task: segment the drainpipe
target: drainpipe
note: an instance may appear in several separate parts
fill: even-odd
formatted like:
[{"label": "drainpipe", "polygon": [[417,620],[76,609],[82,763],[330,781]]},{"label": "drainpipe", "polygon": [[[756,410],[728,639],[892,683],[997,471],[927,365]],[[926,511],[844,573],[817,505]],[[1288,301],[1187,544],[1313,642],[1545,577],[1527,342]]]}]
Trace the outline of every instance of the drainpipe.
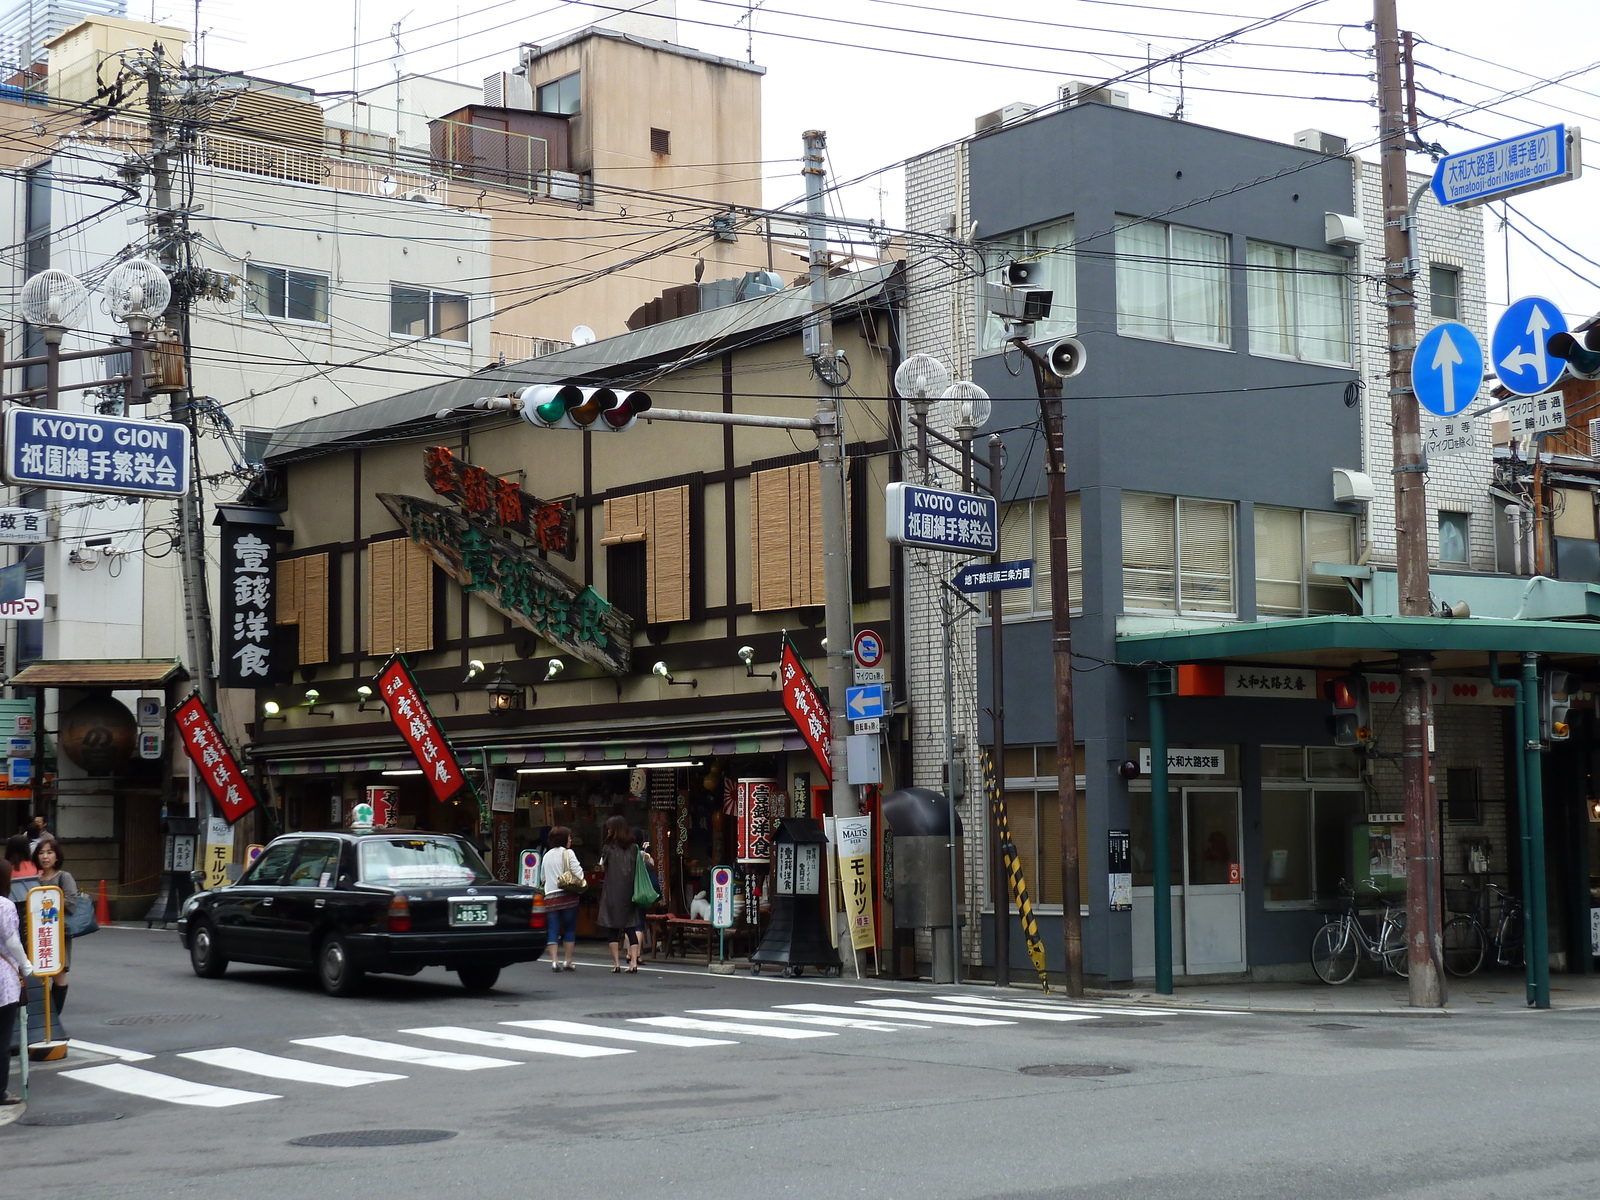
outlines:
[{"label": "drainpipe", "polygon": [[1168,812],[1168,763],[1165,700],[1174,690],[1175,668],[1151,669],[1147,679],[1151,768],[1151,792],[1153,924],[1156,991],[1167,996],[1173,994],[1170,868],[1170,834]]},{"label": "drainpipe", "polygon": [[1539,685],[1536,654],[1523,654],[1523,673],[1527,798],[1527,811],[1530,875],[1525,902],[1525,925],[1530,935],[1526,942],[1533,988],[1532,1007],[1550,1009],[1548,945],[1548,913],[1543,812],[1542,749],[1539,724]]},{"label": "drainpipe", "polygon": [[[1516,790],[1522,887],[1525,897],[1530,895],[1531,863],[1528,808],[1527,769],[1525,702],[1523,685],[1521,679],[1501,677],[1497,651],[1489,654],[1489,677],[1493,686],[1510,689],[1514,696],[1514,734],[1516,777]],[[1528,936],[1531,920],[1531,905],[1525,900],[1524,912],[1525,1000],[1530,1007],[1535,1003],[1535,993],[1533,958]]]}]

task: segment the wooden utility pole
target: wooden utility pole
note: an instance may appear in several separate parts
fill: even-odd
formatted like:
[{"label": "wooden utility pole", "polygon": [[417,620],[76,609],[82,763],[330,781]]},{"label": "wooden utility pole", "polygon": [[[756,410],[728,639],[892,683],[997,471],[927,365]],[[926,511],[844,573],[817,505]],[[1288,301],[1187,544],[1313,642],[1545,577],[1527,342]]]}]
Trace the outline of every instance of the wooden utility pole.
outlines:
[{"label": "wooden utility pole", "polygon": [[[1374,26],[1378,71],[1385,258],[1384,293],[1388,319],[1389,372],[1394,466],[1396,558],[1400,617],[1427,617],[1431,610],[1428,565],[1428,531],[1419,407],[1411,386],[1411,366],[1416,344],[1413,239],[1407,160],[1407,133],[1402,76],[1403,51],[1395,0],[1375,0]],[[1445,1002],[1440,932],[1434,802],[1431,774],[1432,733],[1430,659],[1423,653],[1400,654],[1403,782],[1406,835],[1409,999],[1413,1007],[1439,1007]]]}]

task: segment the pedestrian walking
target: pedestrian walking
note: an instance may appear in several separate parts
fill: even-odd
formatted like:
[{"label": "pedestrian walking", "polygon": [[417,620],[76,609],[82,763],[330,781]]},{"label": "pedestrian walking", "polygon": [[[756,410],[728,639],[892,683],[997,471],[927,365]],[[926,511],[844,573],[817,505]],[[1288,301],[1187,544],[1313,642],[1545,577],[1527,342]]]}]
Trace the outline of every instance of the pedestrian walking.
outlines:
[{"label": "pedestrian walking", "polygon": [[[19,938],[20,925],[17,908],[9,895],[12,882],[12,869],[9,859],[0,860],[0,1105],[15,1105],[22,1100],[8,1091],[11,1040],[22,996],[21,977],[33,974],[33,967]],[[26,1054],[26,1046],[20,1051]]]},{"label": "pedestrian walking", "polygon": [[12,878],[12,887],[8,889],[8,894],[15,890],[22,880],[30,879],[37,874],[37,869],[31,861],[32,847],[28,834],[20,833],[7,840],[3,856],[11,868]]},{"label": "pedestrian walking", "polygon": [[[635,825],[630,829],[639,849],[639,853],[646,867],[652,887],[660,894],[660,886],[655,861],[651,852],[651,844],[643,827]],[[649,939],[645,910],[641,907],[639,911],[639,925],[635,928],[640,940],[641,956],[644,951],[652,949]]]},{"label": "pedestrian walking", "polygon": [[[577,856],[570,848],[571,830],[563,825],[550,828],[547,837],[547,848],[541,864],[541,870],[549,935],[552,969],[573,971],[579,898],[587,883]],[[560,960],[563,942],[565,946],[565,965]]]},{"label": "pedestrian walking", "polygon": [[[59,842],[53,837],[46,837],[35,846],[31,860],[38,874],[31,882],[34,886],[54,886],[61,889],[64,899],[64,913],[70,917],[80,904],[89,902],[81,895],[73,874],[64,870],[64,854]],[[52,992],[55,1013],[59,1015],[64,1009],[67,996],[72,940],[69,935],[62,942],[63,968],[53,979]]]},{"label": "pedestrian walking", "polygon": [[46,820],[43,815],[35,815],[27,827],[30,854],[42,840],[55,838],[54,833],[48,830]]},{"label": "pedestrian walking", "polygon": [[[614,972],[636,973],[638,969],[640,944],[638,929],[643,925],[643,911],[633,902],[636,863],[639,849],[625,817],[615,814],[607,820],[601,852],[601,865],[604,871],[599,910],[599,924],[608,930]],[[627,967],[623,966],[619,948],[625,941],[627,949]]]}]

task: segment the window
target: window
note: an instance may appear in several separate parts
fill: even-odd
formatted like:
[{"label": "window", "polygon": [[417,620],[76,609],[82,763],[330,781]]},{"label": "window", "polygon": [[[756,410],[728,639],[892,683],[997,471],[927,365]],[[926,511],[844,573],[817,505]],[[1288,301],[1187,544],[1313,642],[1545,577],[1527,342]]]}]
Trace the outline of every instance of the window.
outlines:
[{"label": "window", "polygon": [[243,886],[279,886],[297,850],[299,842],[291,841],[275,843],[264,851],[238,883]]},{"label": "window", "polygon": [[1256,607],[1260,614],[1303,616],[1354,612],[1354,599],[1340,577],[1315,574],[1314,563],[1347,564],[1354,562],[1356,526],[1354,517],[1338,514],[1256,506],[1255,511]]},{"label": "window", "polygon": [[[1061,906],[1062,890],[1059,794],[1055,745],[1007,747],[1005,758],[1005,795],[1007,819],[1022,875],[1036,904]],[[1078,904],[1089,904],[1089,847],[1084,773],[1086,753],[1081,745],[1076,749],[1075,766],[1078,782],[1078,833],[1080,852],[1085,858],[1080,875]]]},{"label": "window", "polygon": [[[1001,525],[1001,559],[1006,562],[1033,559],[1033,582],[1031,586],[991,593],[991,601],[998,595],[1004,616],[1052,612],[1051,560],[1049,538],[1048,501],[1041,499],[1016,502],[1006,506]],[[1079,494],[1066,497],[1068,542],[1069,588],[1072,609],[1076,611],[1082,608],[1082,575],[1081,502]]]},{"label": "window", "polygon": [[249,263],[247,267],[246,315],[318,324],[328,324],[328,296],[329,280],[326,275]]},{"label": "window", "polygon": [[1233,579],[1234,548],[1232,503],[1124,493],[1122,512],[1124,606],[1125,610],[1194,614],[1232,614],[1235,610]]},{"label": "window", "polygon": [[[985,260],[991,264],[1024,259],[1034,268],[1029,286],[1047,289],[1052,293],[1050,316],[1034,325],[1035,338],[1051,339],[1073,333],[1076,327],[1075,289],[1074,221],[1069,218],[985,244]],[[984,278],[978,279],[982,349],[996,349],[1004,345],[1004,320],[986,311]]]},{"label": "window", "polygon": [[580,110],[580,72],[574,72],[556,80],[540,85],[537,90],[537,112],[566,115],[577,114]]},{"label": "window", "polygon": [[639,622],[651,624],[688,620],[691,616],[690,510],[688,485],[607,499],[604,505],[605,534],[600,541],[607,551],[607,599]]},{"label": "window", "polygon": [[1446,801],[1447,821],[1452,824],[1481,825],[1483,821],[1482,788],[1482,771],[1478,766],[1446,768]]},{"label": "window", "polygon": [[824,604],[824,594],[818,463],[812,462],[751,473],[750,484],[752,584],[751,601],[754,612]]},{"label": "window", "polygon": [[[1339,898],[1341,879],[1353,882],[1370,869],[1363,842],[1363,862],[1354,859],[1358,829],[1365,831],[1366,797],[1359,784],[1359,767],[1353,751],[1335,748],[1263,746],[1261,822],[1263,895],[1268,908],[1302,907]],[[1336,768],[1324,763],[1319,769],[1333,769],[1336,776],[1352,780],[1348,787],[1312,786],[1308,781],[1306,761],[1312,753],[1337,756],[1341,761]]]},{"label": "window", "polygon": [[1252,241],[1247,246],[1250,351],[1255,354],[1345,365],[1351,362],[1347,261],[1339,256]]},{"label": "window", "polygon": [[1230,343],[1227,236],[1122,215],[1118,220],[1115,238],[1118,332],[1127,335],[1224,348]]},{"label": "window", "polygon": [[280,625],[298,626],[298,664],[305,665],[327,662],[329,658],[329,556],[326,552],[279,560],[276,622]]},{"label": "window", "polygon": [[433,649],[433,561],[427,551],[406,536],[371,544],[367,550],[367,653],[373,657],[386,657],[392,653],[410,653]]},{"label": "window", "polygon": [[464,295],[396,285],[391,288],[391,333],[397,336],[438,339],[462,342],[469,342],[469,300]]},{"label": "window", "polygon": [[300,842],[300,851],[293,867],[282,883],[287,887],[318,888],[330,888],[336,883],[341,845],[338,841],[329,839],[307,839]]},{"label": "window", "polygon": [[475,850],[467,844],[450,839],[416,836],[418,837],[362,838],[359,848],[360,879],[364,883],[382,886],[421,886],[448,887],[493,883],[494,879]]},{"label": "window", "polygon": [[1462,512],[1451,512],[1439,511],[1438,516],[1439,563],[1467,564],[1470,559],[1469,552],[1470,514]]},{"label": "window", "polygon": [[671,154],[671,136],[670,131],[651,127],[650,132],[650,148],[652,154],[666,156]]},{"label": "window", "polygon": [[1458,320],[1460,312],[1459,280],[1460,274],[1456,268],[1430,264],[1429,276],[1430,306],[1431,315],[1442,320]]}]

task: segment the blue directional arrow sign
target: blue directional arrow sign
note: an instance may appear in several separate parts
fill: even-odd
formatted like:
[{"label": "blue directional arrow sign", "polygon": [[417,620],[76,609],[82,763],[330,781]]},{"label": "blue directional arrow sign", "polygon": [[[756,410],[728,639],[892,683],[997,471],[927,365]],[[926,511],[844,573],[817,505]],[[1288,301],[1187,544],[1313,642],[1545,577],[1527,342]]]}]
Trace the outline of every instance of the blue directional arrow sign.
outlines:
[{"label": "blue directional arrow sign", "polygon": [[1457,154],[1446,156],[1437,163],[1432,183],[1433,192],[1441,205],[1464,208],[1574,179],[1581,173],[1578,129],[1556,124]]},{"label": "blue directional arrow sign", "polygon": [[880,718],[884,715],[884,690],[882,684],[870,684],[846,688],[846,704],[847,716],[852,720]]},{"label": "blue directional arrow sign", "polygon": [[1569,326],[1559,308],[1551,301],[1542,297],[1530,296],[1518,300],[1509,306],[1495,326],[1491,340],[1492,366],[1501,381],[1511,392],[1522,395],[1535,395],[1545,391],[1559,378],[1565,366],[1564,361],[1550,356],[1547,349],[1548,339],[1557,333],[1567,332]]},{"label": "blue directional arrow sign", "polygon": [[1469,328],[1457,322],[1447,322],[1434,327],[1420,342],[1413,356],[1411,373],[1413,390],[1419,403],[1430,412],[1439,416],[1450,416],[1463,412],[1477,395],[1483,375],[1483,352],[1480,344]]}]

